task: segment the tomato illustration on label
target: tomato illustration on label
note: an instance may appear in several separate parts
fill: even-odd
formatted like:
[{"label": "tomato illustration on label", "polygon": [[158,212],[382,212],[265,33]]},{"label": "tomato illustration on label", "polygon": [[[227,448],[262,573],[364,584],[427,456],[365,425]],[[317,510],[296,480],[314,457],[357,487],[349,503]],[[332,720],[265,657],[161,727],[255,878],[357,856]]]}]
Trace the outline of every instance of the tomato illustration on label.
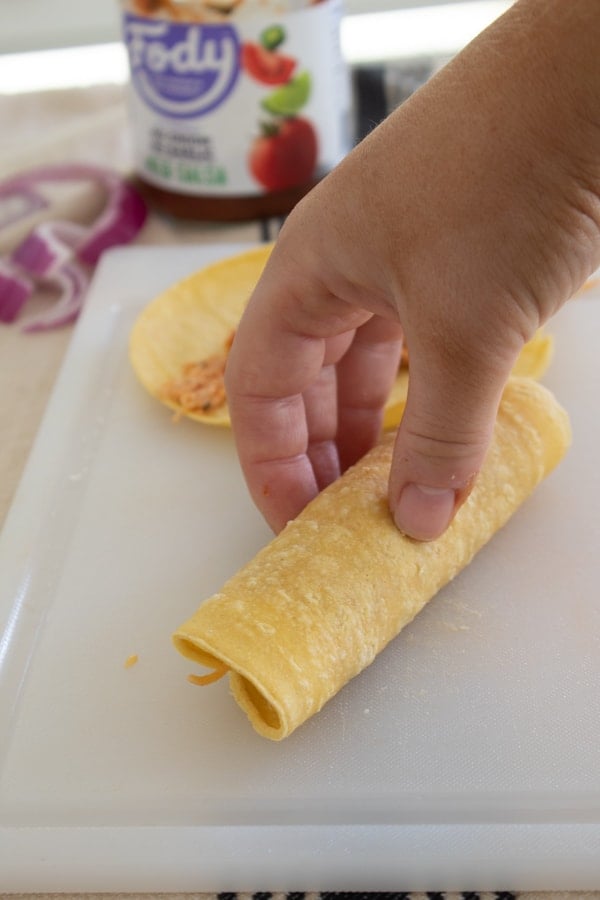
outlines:
[{"label": "tomato illustration on label", "polygon": [[262,31],[256,42],[244,42],[241,51],[241,62],[243,70],[257,81],[275,88],[260,99],[261,114],[259,124],[260,133],[253,139],[248,152],[247,163],[249,172],[265,191],[279,191],[308,183],[316,170],[319,149],[316,129],[307,117],[298,115],[311,95],[311,76],[306,70],[295,75],[297,60],[281,52],[280,48],[287,36],[281,24],[273,24]]},{"label": "tomato illustration on label", "polygon": [[317,162],[318,150],[317,138],[314,127],[307,119],[296,116],[282,119],[280,123],[264,123],[263,133],[254,140],[250,150],[248,162],[250,170],[255,179],[267,190],[274,191],[287,189],[308,182],[313,174]]},{"label": "tomato illustration on label", "polygon": [[[269,115],[260,121],[260,133],[252,142],[248,156],[248,168],[255,180],[267,191],[283,190],[309,182],[316,168],[318,157],[318,139],[314,126],[307,118],[298,115],[309,99],[311,91],[311,78],[307,70],[293,77],[291,68],[286,78],[272,91],[261,99],[262,112]],[[275,54],[281,57],[273,48],[279,46],[284,37],[283,30],[273,26],[261,35],[261,47],[265,53]]]},{"label": "tomato illustration on label", "polygon": [[285,84],[291,77],[297,64],[297,59],[277,51],[286,38],[285,31],[281,25],[275,24],[264,29],[260,35],[258,42],[245,42],[241,49],[241,66],[250,76],[260,83],[268,85],[278,85]]},{"label": "tomato illustration on label", "polygon": [[278,52],[264,48],[260,43],[245,42],[241,50],[241,64],[244,70],[258,82],[268,85],[278,85],[283,84],[289,80],[297,64],[295,59]]}]

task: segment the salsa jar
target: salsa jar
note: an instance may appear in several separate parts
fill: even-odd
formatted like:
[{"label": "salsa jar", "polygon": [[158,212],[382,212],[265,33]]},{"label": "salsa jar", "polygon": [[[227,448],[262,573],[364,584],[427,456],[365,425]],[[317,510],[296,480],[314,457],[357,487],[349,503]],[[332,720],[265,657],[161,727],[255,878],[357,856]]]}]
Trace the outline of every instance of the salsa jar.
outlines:
[{"label": "salsa jar", "polygon": [[151,205],[175,217],[211,221],[236,221],[284,214],[347,153],[351,142],[349,85],[340,45],[341,0],[122,0],[122,28],[130,66],[129,107],[137,178]]}]

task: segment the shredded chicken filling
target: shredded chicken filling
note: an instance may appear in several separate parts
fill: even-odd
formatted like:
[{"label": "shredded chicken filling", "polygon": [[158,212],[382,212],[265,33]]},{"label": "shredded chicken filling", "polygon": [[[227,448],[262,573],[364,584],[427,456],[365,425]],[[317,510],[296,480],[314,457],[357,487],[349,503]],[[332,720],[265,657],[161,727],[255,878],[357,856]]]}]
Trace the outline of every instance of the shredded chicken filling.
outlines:
[{"label": "shredded chicken filling", "polygon": [[180,407],[183,412],[190,413],[210,412],[218,409],[225,405],[226,399],[224,376],[228,353],[233,341],[234,331],[226,340],[223,350],[211,356],[196,362],[189,362],[183,365],[181,376],[166,383],[163,389],[163,393],[166,400]]}]

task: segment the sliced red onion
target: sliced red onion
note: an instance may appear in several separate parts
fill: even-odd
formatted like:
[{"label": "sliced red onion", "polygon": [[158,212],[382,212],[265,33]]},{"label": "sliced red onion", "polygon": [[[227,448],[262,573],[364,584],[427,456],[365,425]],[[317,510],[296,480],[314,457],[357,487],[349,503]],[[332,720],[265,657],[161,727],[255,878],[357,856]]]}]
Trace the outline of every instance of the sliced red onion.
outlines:
[{"label": "sliced red onion", "polygon": [[58,327],[73,321],[80,311],[89,279],[85,266],[92,268],[106,249],[131,242],[146,221],[147,211],[144,201],[136,190],[115,172],[94,166],[75,164],[45,167],[19,174],[0,184],[0,200],[17,196],[21,193],[28,196],[35,195],[35,185],[45,182],[93,180],[106,190],[107,202],[100,216],[89,226],[81,226],[71,222],[47,221],[37,225],[14,251],[8,261],[0,261],[0,321],[13,322],[34,289],[35,283],[56,285],[60,292],[58,299],[49,312],[25,324],[24,329],[29,332]]},{"label": "sliced red onion", "polygon": [[72,323],[78,316],[81,310],[89,283],[89,278],[82,266],[75,262],[67,262],[54,275],[50,283],[57,286],[60,292],[59,298],[52,306],[49,311],[30,320],[24,324],[23,331],[30,333],[45,331]]},{"label": "sliced red onion", "polygon": [[22,219],[26,219],[33,213],[48,206],[47,200],[34,190],[20,187],[14,187],[9,190],[0,190],[0,232],[19,223]]},{"label": "sliced red onion", "polygon": [[76,248],[87,235],[87,228],[66,222],[44,222],[33,229],[30,233],[11,255],[11,261],[35,277],[44,277],[59,269],[73,257]]},{"label": "sliced red onion", "polygon": [[22,308],[34,290],[34,284],[31,278],[21,272],[8,261],[0,259],[0,322],[11,323],[17,318]]},{"label": "sliced red onion", "polygon": [[94,266],[105,250],[114,246],[126,244],[133,240],[144,224],[147,216],[147,208],[140,194],[128,183],[120,179],[114,179],[106,208],[88,232],[87,236],[77,248],[77,256],[82,262]]}]

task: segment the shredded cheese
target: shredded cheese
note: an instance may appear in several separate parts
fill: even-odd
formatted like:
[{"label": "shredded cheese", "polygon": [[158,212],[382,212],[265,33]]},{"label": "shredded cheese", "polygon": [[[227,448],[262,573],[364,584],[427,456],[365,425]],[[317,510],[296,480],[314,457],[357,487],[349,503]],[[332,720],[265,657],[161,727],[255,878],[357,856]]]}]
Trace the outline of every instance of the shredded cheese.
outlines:
[{"label": "shredded cheese", "polygon": [[213,671],[206,675],[202,676],[190,674],[187,677],[188,682],[195,685],[204,686],[220,680],[229,670],[228,666],[224,665],[217,666]]}]

